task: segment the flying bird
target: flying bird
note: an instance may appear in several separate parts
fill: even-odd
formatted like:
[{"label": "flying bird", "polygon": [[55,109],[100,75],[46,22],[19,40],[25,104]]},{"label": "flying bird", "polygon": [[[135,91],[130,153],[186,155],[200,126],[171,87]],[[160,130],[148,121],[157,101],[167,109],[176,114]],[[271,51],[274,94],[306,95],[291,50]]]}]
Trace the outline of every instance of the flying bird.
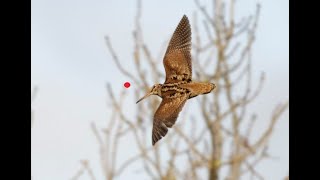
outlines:
[{"label": "flying bird", "polygon": [[155,84],[148,93],[137,101],[136,103],[138,103],[151,95],[156,95],[162,98],[162,101],[159,106],[154,115],[152,134],[152,146],[168,133],[168,131],[175,123],[181,110],[188,99],[204,94],[210,93],[216,86],[215,84],[202,82],[193,82],[192,79],[191,45],[191,29],[188,18],[184,15],[175,30],[172,36],[168,46],[163,60],[166,76],[164,84]]}]

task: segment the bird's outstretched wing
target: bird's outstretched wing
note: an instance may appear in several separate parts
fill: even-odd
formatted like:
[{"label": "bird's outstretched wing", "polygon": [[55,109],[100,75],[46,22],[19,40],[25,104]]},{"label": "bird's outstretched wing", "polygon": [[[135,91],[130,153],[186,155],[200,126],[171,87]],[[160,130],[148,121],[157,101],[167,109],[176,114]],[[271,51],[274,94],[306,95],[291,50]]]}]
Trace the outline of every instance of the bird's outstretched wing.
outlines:
[{"label": "bird's outstretched wing", "polygon": [[165,96],[164,96],[160,105],[155,113],[153,122],[152,139],[152,143],[153,145],[168,133],[168,128],[170,128],[174,125],[181,110],[188,98],[188,95],[184,93],[180,94],[181,93],[176,93],[173,91],[167,91]]},{"label": "bird's outstretched wing", "polygon": [[166,76],[165,84],[168,83],[175,83],[183,81],[191,81],[192,72],[191,55],[191,29],[188,18],[184,15],[174,32],[169,43],[167,50],[164,57],[163,63],[165,68]]}]

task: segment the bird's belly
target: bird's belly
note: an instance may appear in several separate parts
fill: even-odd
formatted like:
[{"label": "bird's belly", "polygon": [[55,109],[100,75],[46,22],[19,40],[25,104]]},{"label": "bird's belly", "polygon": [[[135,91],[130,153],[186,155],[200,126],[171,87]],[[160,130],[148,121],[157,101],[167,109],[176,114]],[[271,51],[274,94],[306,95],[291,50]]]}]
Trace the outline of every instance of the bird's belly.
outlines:
[{"label": "bird's belly", "polygon": [[215,87],[215,85],[211,83],[191,82],[192,83],[183,84],[179,85],[180,88],[185,89],[186,89],[187,92],[190,92],[190,94],[189,98],[192,98],[202,94],[206,94],[211,92]]}]

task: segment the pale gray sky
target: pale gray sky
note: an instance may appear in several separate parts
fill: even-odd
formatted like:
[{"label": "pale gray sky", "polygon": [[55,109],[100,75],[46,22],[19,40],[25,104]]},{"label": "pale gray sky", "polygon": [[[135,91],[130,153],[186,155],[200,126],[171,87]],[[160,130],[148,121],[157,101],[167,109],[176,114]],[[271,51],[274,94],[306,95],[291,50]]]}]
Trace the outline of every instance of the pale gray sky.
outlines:
[{"label": "pale gray sky", "polygon": [[[117,52],[121,52],[120,57],[127,68],[131,67],[133,47],[132,34],[136,5],[136,1],[128,0],[32,0],[32,75],[31,87],[36,85],[40,88],[33,105],[35,121],[32,130],[32,174],[35,180],[44,180],[69,179],[80,168],[79,159],[89,159],[98,179],[102,177],[98,154],[99,150],[95,139],[90,129],[90,124],[93,120],[102,128],[108,116],[105,86],[106,82],[110,82],[115,90],[123,90],[123,83],[128,80],[117,70],[105,45],[104,36],[109,35]],[[264,90],[255,103],[250,106],[255,108],[260,115],[257,131],[265,125],[273,109],[278,102],[283,102],[289,98],[289,44],[289,0],[271,0],[262,2],[261,15],[255,42],[253,48],[253,71],[254,77],[257,81],[260,72],[266,72],[267,78]],[[142,24],[144,35],[144,39],[148,44],[152,53],[157,55],[164,39],[169,37],[172,33],[172,29],[176,26],[183,14],[191,17],[196,8],[193,0],[176,1],[168,0],[160,1],[143,1]],[[279,158],[275,160],[268,160],[259,167],[260,172],[268,179],[282,179],[289,171],[289,116],[287,111],[281,118],[272,137],[270,149],[271,154]],[[253,13],[255,9],[256,0],[237,0],[236,13],[242,15]],[[142,174],[134,174],[134,168],[127,171],[121,179],[132,177],[140,178]],[[136,105],[133,98],[127,98],[128,104]],[[134,83],[127,91],[134,92]],[[86,175],[81,179],[87,179]]]}]

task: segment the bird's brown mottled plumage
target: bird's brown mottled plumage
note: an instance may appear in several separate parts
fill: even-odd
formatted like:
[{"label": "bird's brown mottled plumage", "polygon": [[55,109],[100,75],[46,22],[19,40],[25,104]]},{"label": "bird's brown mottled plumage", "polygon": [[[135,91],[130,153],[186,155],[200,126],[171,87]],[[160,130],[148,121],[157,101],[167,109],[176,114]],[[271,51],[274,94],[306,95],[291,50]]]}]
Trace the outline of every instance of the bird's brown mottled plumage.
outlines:
[{"label": "bird's brown mottled plumage", "polygon": [[166,79],[164,84],[155,84],[149,93],[137,101],[137,103],[151,95],[157,95],[161,97],[162,101],[154,115],[152,135],[152,143],[153,145],[168,133],[168,128],[171,128],[175,123],[179,114],[187,100],[201,94],[206,94],[211,92],[216,86],[212,83],[192,82],[192,78],[191,47],[191,29],[188,18],[184,15],[173,34],[164,57],[163,62],[166,74]]},{"label": "bird's brown mottled plumage", "polygon": [[[177,118],[184,105],[188,98],[187,94],[183,93],[181,94],[172,92],[173,95],[178,95],[178,97],[170,97],[170,95],[165,96],[164,95],[161,103],[156,111],[154,115],[153,125],[152,136],[152,143],[153,145],[159,140],[166,135],[168,130],[167,128],[171,128],[174,125]],[[169,90],[168,93],[171,93]]]},{"label": "bird's brown mottled plumage", "polygon": [[174,83],[182,81],[191,81],[192,72],[191,53],[190,54],[191,48],[191,30],[188,18],[184,15],[173,34],[168,46],[165,56],[163,61],[166,73],[166,79],[165,83]]}]

